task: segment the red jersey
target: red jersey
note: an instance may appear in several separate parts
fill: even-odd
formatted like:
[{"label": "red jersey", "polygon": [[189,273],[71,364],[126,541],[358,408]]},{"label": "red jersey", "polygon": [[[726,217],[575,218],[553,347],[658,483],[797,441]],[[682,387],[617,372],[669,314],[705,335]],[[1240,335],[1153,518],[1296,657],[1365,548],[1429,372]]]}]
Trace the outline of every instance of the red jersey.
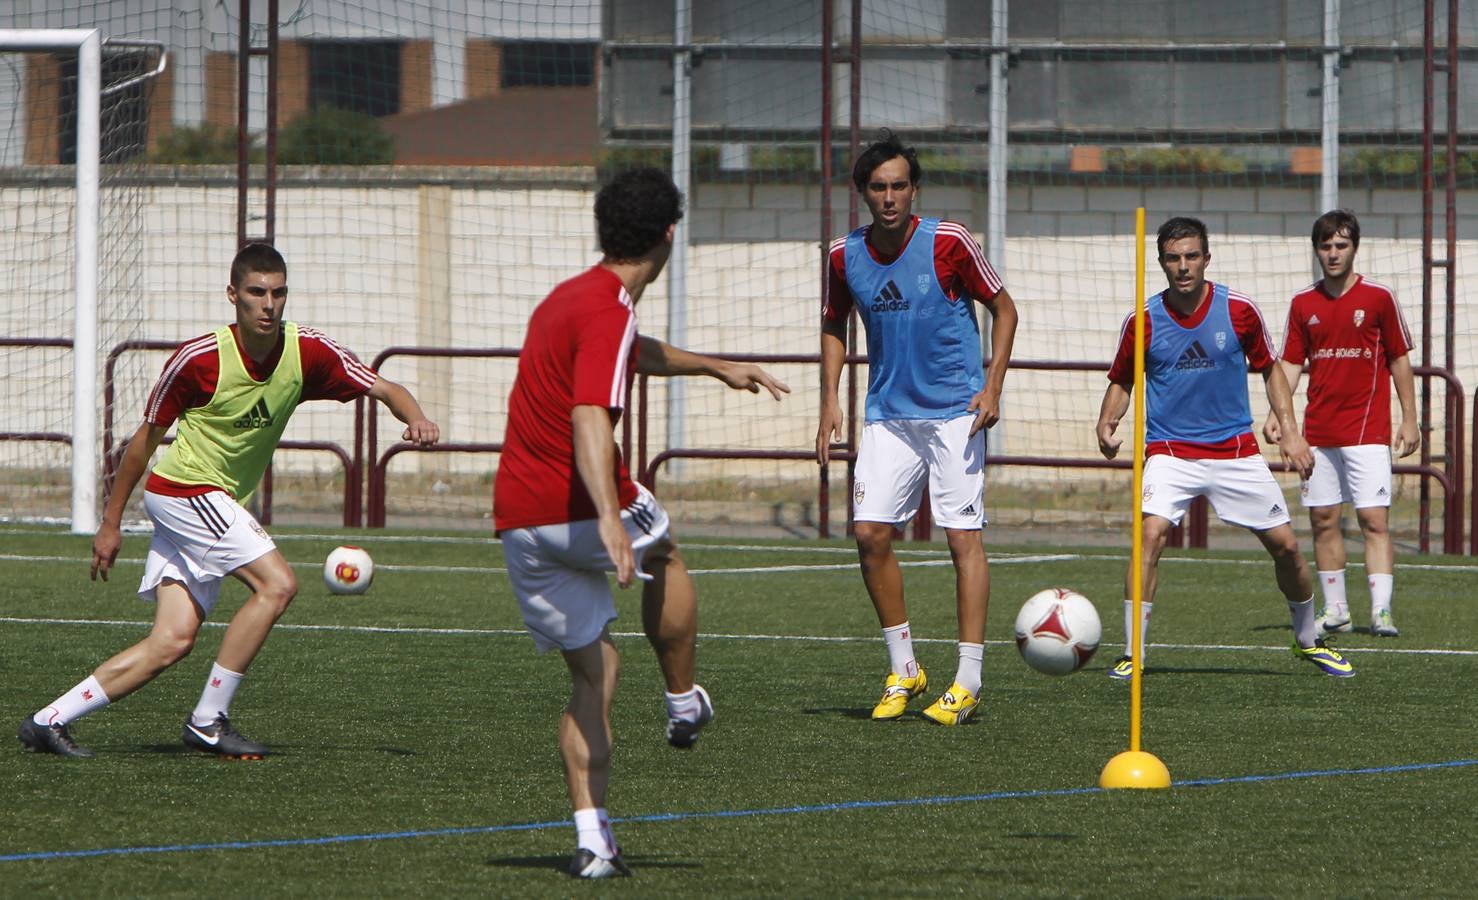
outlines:
[{"label": "red jersey", "polygon": [[[516,379],[510,396],[505,439],[494,485],[494,521],[496,532],[596,518],[596,509],[575,464],[572,412],[576,405],[600,406],[610,410],[613,424],[619,420],[637,364],[637,330],[633,300],[616,274],[598,265],[558,285],[533,311],[519,358]],[[624,508],[637,498],[637,490],[617,447],[614,472],[619,504]]]},{"label": "red jersey", "polygon": [[[1269,335],[1260,311],[1248,296],[1232,289],[1228,294],[1228,310],[1236,337],[1242,348],[1250,371],[1264,373],[1275,364],[1275,358]],[[1248,431],[1223,441],[1209,444],[1169,440],[1151,442],[1146,448],[1146,456],[1169,455],[1186,459],[1218,459],[1239,458],[1258,455],[1260,451],[1254,432]],[[1132,389],[1134,381],[1134,313],[1129,313],[1121,327],[1121,337],[1108,376],[1109,381]],[[1163,309],[1177,323],[1187,328],[1198,327],[1211,309],[1210,295],[1216,285],[1207,281],[1205,299],[1190,315],[1183,315],[1167,302]],[[1151,322],[1148,315],[1145,320],[1145,346],[1149,347],[1151,336]]]},{"label": "red jersey", "polygon": [[1307,360],[1310,370],[1303,428],[1308,443],[1319,448],[1392,443],[1390,362],[1409,353],[1413,340],[1390,288],[1359,277],[1341,297],[1332,297],[1324,288],[1322,280],[1294,296],[1289,314],[1282,359],[1301,366]]},{"label": "red jersey", "polygon": [[[206,406],[215,394],[220,365],[215,334],[210,333],[182,343],[168,359],[146,402],[144,420],[147,424],[168,428],[185,410]],[[378,375],[320,330],[300,325],[298,341],[304,381],[299,402],[324,399],[346,402],[364,394],[373,386]],[[194,496],[222,489],[211,485],[182,485],[151,472],[145,486],[147,491],[170,496]],[[242,349],[238,328],[233,324],[231,330],[242,361],[249,375],[260,382],[272,374],[281,358],[283,348],[281,343],[265,361],[257,362]]]},{"label": "red jersey", "polygon": [[[937,281],[951,301],[966,295],[984,303],[994,298],[1003,288],[1002,281],[968,230],[960,224],[940,219],[933,249]],[[823,299],[822,315],[826,320],[835,321],[845,319],[852,310],[854,299],[847,285],[845,269],[846,235],[832,241],[829,251],[828,279]],[[872,258],[883,265],[889,265],[902,254],[907,244],[895,254],[882,255],[868,239],[863,242]],[[911,220],[916,224],[920,218],[914,215]]]}]

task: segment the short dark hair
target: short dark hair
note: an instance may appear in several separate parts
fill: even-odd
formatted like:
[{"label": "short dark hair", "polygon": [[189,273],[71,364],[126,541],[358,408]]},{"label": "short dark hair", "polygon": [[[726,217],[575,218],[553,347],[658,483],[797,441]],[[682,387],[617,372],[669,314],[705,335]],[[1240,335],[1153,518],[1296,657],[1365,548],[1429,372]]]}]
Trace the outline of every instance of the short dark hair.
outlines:
[{"label": "short dark hair", "polygon": [[874,170],[892,159],[902,157],[910,164],[910,185],[916,185],[921,181],[922,172],[915,149],[904,145],[898,137],[890,130],[885,128],[880,130],[878,139],[867,146],[858,157],[854,163],[852,178],[859,193],[864,192]]},{"label": "short dark hair", "polygon": [[250,273],[279,274],[286,276],[287,268],[283,256],[271,245],[264,242],[250,242],[242,247],[234,257],[230,272],[230,285],[238,288]]},{"label": "short dark hair", "polygon": [[655,168],[644,167],[621,172],[600,189],[594,202],[600,248],[607,257],[618,260],[636,259],[651,250],[662,241],[668,228],[683,217],[683,197],[669,175]]},{"label": "short dark hair", "polygon": [[1358,249],[1360,241],[1360,226],[1355,214],[1345,209],[1335,209],[1320,216],[1314,222],[1311,235],[1313,247],[1317,250],[1318,246],[1343,231],[1347,234],[1353,248]]},{"label": "short dark hair", "polygon": [[1209,243],[1207,227],[1201,220],[1192,217],[1178,216],[1169,219],[1160,226],[1157,235],[1157,257],[1163,257],[1166,244],[1172,241],[1190,237],[1199,237],[1203,253],[1209,253]]}]

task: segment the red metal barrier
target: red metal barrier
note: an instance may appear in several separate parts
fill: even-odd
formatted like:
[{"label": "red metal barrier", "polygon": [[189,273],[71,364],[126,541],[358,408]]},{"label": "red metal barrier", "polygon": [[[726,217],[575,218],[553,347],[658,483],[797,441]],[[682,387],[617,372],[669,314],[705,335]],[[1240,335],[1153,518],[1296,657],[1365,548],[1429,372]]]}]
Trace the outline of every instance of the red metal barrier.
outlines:
[{"label": "red metal barrier", "polygon": [[[402,441],[389,447],[383,455],[377,456],[378,403],[369,403],[367,417],[367,458],[373,461],[369,471],[367,527],[384,528],[386,521],[386,474],[389,460],[400,453],[414,450],[420,452],[501,452],[502,443],[460,443],[444,442],[429,448],[423,448]],[[387,359],[396,356],[447,358],[518,358],[519,348],[489,348],[485,349],[397,346],[388,348],[375,357],[370,367],[378,371]]]}]

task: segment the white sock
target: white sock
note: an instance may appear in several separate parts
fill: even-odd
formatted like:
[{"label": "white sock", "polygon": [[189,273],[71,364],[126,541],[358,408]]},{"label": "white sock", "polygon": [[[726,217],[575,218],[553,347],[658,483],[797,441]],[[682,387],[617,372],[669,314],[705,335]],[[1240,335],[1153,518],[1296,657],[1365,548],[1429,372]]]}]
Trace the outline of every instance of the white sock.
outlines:
[{"label": "white sock", "polygon": [[1317,635],[1313,601],[1313,595],[1303,602],[1288,602],[1294,635],[1298,646],[1305,648],[1314,646]]},{"label": "white sock", "polygon": [[701,713],[701,703],[696,686],[683,693],[673,693],[664,691],[669,719],[677,719],[690,722],[696,721]]},{"label": "white sock", "polygon": [[59,697],[49,706],[37,711],[33,716],[33,723],[43,726],[65,725],[105,706],[111,702],[94,676],[90,676]]},{"label": "white sock", "polygon": [[982,678],[982,668],[984,647],[983,643],[959,642],[959,659],[957,672],[954,680],[978,699],[980,693]]},{"label": "white sock", "polygon": [[608,817],[604,807],[575,810],[574,821],[577,831],[578,849],[586,849],[605,859],[610,859],[617,855],[616,846],[610,829]]},{"label": "white sock", "polygon": [[1131,600],[1124,600],[1124,609],[1125,655],[1138,659],[1141,668],[1146,665],[1145,648],[1147,644],[1147,635],[1153,602],[1141,602],[1141,625],[1139,653],[1134,653],[1130,648],[1133,623],[1133,605]]},{"label": "white sock", "polygon": [[204,727],[211,724],[218,715],[227,715],[235,692],[244,678],[243,674],[226,669],[218,663],[213,663],[211,672],[200,698],[192,714],[193,724]]},{"label": "white sock", "polygon": [[1388,612],[1391,608],[1394,576],[1390,574],[1370,574],[1367,578],[1371,599],[1372,616],[1383,610]]},{"label": "white sock", "polygon": [[900,625],[883,628],[882,631],[890,659],[890,664],[892,673],[905,678],[917,677],[918,668],[914,655],[909,624],[906,620]]},{"label": "white sock", "polygon": [[1348,611],[1345,576],[1345,569],[1328,571],[1318,571],[1318,575],[1322,591],[1326,615],[1339,618],[1348,617]]}]

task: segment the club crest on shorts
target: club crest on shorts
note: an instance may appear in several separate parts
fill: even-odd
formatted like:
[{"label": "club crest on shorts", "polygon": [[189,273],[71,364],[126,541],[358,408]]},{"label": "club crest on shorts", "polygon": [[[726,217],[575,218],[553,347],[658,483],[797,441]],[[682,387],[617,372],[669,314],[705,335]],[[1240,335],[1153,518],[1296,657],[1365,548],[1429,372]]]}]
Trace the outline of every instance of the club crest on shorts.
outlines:
[{"label": "club crest on shorts", "polygon": [[1154,493],[1154,485],[1145,485],[1142,490],[1142,502],[1146,502],[1150,501]]},{"label": "club crest on shorts", "polygon": [[861,481],[855,481],[854,486],[853,498],[855,505],[860,505],[863,501],[865,493],[865,484]]},{"label": "club crest on shorts", "polygon": [[1361,327],[1365,319],[1365,311],[1362,309],[1355,309],[1353,312],[1353,322],[1356,328]]}]

